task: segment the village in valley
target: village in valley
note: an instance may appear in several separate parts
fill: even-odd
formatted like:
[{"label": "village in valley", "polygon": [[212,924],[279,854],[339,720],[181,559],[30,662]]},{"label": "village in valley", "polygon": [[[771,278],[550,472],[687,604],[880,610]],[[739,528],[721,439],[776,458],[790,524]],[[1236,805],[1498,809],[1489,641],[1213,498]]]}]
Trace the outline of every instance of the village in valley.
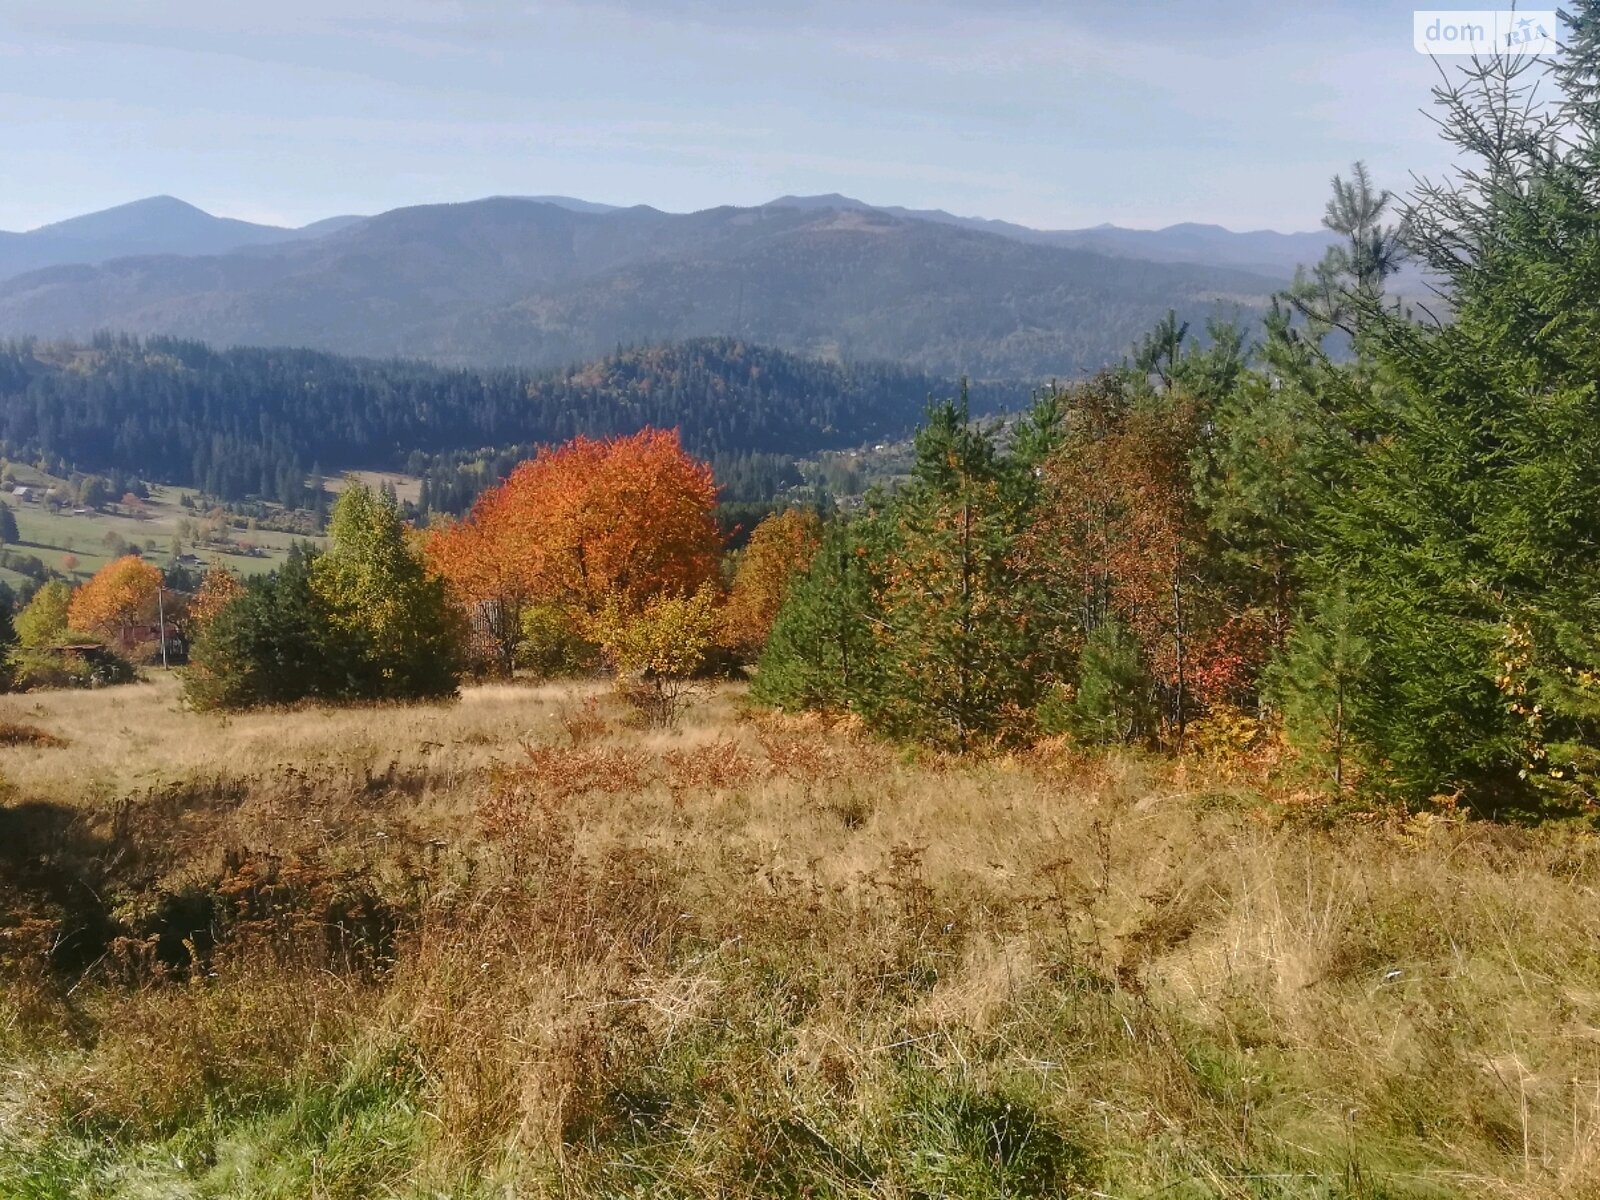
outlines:
[{"label": "village in valley", "polygon": [[295,541],[320,539],[313,523],[295,520],[278,505],[251,504],[257,515],[249,515],[218,505],[191,488],[125,480],[123,491],[112,493],[112,481],[102,476],[57,477],[23,465],[7,462],[0,469],[0,499],[16,523],[17,537],[5,537],[0,548],[0,579],[14,589],[53,573],[79,582],[113,559],[133,552],[165,566],[200,572],[219,561],[246,577],[266,572],[281,562]]}]

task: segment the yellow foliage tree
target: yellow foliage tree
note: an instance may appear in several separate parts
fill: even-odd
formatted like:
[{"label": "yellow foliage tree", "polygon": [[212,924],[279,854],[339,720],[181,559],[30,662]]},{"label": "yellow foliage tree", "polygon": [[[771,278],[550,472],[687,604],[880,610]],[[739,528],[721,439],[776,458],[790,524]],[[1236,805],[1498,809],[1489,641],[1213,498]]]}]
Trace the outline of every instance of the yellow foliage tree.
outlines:
[{"label": "yellow foliage tree", "polygon": [[615,674],[625,697],[654,725],[672,725],[693,689],[694,676],[704,667],[709,652],[716,643],[720,620],[715,589],[707,582],[691,594],[655,596],[635,613],[619,598],[612,598],[591,624],[592,635]]},{"label": "yellow foliage tree", "polygon": [[20,643],[24,648],[35,649],[47,647],[66,638],[69,633],[68,614],[74,592],[70,584],[60,580],[52,580],[43,585],[15,620],[15,628]]},{"label": "yellow foliage tree", "polygon": [[795,579],[809,567],[820,544],[822,524],[815,511],[792,508],[765,518],[754,530],[747,545],[738,558],[733,583],[724,613],[723,643],[744,661],[753,661],[765,645],[779,611]]},{"label": "yellow foliage tree", "polygon": [[68,624],[73,630],[110,641],[124,637],[130,625],[155,621],[162,579],[160,570],[136,555],[128,555],[110,562],[74,593],[68,609]]},{"label": "yellow foliage tree", "polygon": [[188,637],[196,640],[225,607],[244,592],[244,586],[237,573],[219,564],[213,564],[207,571],[200,588],[188,610]]}]

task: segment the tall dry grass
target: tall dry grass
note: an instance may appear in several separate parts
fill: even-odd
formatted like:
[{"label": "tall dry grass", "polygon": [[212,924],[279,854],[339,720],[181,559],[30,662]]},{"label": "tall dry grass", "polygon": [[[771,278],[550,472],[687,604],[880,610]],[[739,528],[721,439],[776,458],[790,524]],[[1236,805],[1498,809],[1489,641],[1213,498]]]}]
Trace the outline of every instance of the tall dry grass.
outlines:
[{"label": "tall dry grass", "polygon": [[900,753],[842,729],[752,712],[734,688],[705,700],[676,732],[640,732],[595,688],[480,689],[451,706],[257,714],[223,721],[183,712],[166,685],[12,700],[1,716],[66,741],[2,748],[7,987],[0,1015],[0,1194],[34,1196],[1578,1196],[1600,1193],[1600,967],[1597,839],[1576,826],[1527,830],[1427,818],[1331,820],[1194,765],[1053,751],[978,764]]}]

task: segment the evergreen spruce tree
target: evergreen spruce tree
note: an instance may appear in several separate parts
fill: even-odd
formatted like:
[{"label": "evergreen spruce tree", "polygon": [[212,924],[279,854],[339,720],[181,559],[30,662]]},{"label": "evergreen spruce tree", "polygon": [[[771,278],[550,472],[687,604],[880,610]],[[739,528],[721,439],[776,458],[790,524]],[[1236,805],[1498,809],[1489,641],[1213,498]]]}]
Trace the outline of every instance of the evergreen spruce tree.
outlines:
[{"label": "evergreen spruce tree", "polygon": [[1323,597],[1315,618],[1299,625],[1267,672],[1265,684],[1268,697],[1282,714],[1289,738],[1311,761],[1325,765],[1334,792],[1345,791],[1352,766],[1359,761],[1360,746],[1352,743],[1351,730],[1360,726],[1361,705],[1369,701],[1372,648],[1365,624],[1346,591],[1334,588]]},{"label": "evergreen spruce tree", "polygon": [[[1395,792],[1409,799],[1460,792],[1491,811],[1533,803],[1600,800],[1593,760],[1600,738],[1594,680],[1600,664],[1592,634],[1600,617],[1600,190],[1597,3],[1577,5],[1576,37],[1558,62],[1497,58],[1475,63],[1437,92],[1443,132],[1467,157],[1452,181],[1424,185],[1402,213],[1406,240],[1425,265],[1447,281],[1452,313],[1449,322],[1415,321],[1378,300],[1368,272],[1352,265],[1335,301],[1353,332],[1363,366],[1336,377],[1329,395],[1355,446],[1344,487],[1321,511],[1312,617],[1329,633],[1329,607],[1342,592],[1360,615],[1372,651],[1348,728]],[[1351,254],[1366,245],[1370,264],[1384,258],[1357,221]],[[1560,103],[1542,104],[1533,92],[1541,77],[1556,85]],[[1361,209],[1360,185],[1335,202]]]},{"label": "evergreen spruce tree", "polygon": [[15,665],[13,658],[19,641],[14,622],[14,596],[7,585],[4,596],[0,596],[0,691],[10,691],[15,683]]},{"label": "evergreen spruce tree", "polygon": [[1240,373],[1211,411],[1209,434],[1193,465],[1196,494],[1215,544],[1210,570],[1234,593],[1236,611],[1258,615],[1275,648],[1284,644],[1301,602],[1307,557],[1318,544],[1318,514],[1338,504],[1352,441],[1342,421],[1320,403],[1330,390],[1326,380],[1337,372],[1328,364],[1309,368],[1299,346],[1285,336],[1286,311],[1280,309],[1262,349],[1263,371]]},{"label": "evergreen spruce tree", "polygon": [[992,434],[971,421],[964,393],[960,400],[935,407],[917,437],[913,479],[896,501],[891,519],[893,539],[885,570],[883,614],[886,670],[880,702],[865,714],[870,722],[888,732],[964,752],[1016,731],[1038,698],[1038,681],[1031,665],[1030,615],[1016,551],[1025,516],[1016,464],[998,452]]},{"label": "evergreen spruce tree", "polygon": [[881,571],[884,553],[885,523],[882,513],[873,508],[850,520],[836,518],[824,527],[822,542],[809,570],[794,582],[773,626],[752,685],[752,694],[762,701],[791,709],[851,710],[876,708],[883,674],[879,650]]},{"label": "evergreen spruce tree", "polygon": [[336,632],[331,613],[312,583],[318,553],[311,547],[295,545],[284,565],[267,576],[250,581],[243,594],[217,612],[193,647],[184,677],[185,697],[197,708],[226,710],[291,703],[309,699],[340,700],[356,693],[356,682],[367,674],[360,665],[366,653],[363,643]]},{"label": "evergreen spruce tree", "polygon": [[427,576],[407,537],[393,498],[352,482],[339,499],[332,519],[333,548],[324,555],[304,546],[295,547],[284,566],[267,577],[252,581],[243,595],[221,607],[193,648],[185,681],[186,695],[197,708],[233,709],[306,700],[415,699],[454,695],[461,666],[462,628],[439,580]]},{"label": "evergreen spruce tree", "polygon": [[1082,742],[1106,744],[1125,744],[1152,739],[1160,726],[1155,684],[1145,666],[1143,652],[1138,640],[1117,617],[1110,617],[1088,633],[1078,664],[1076,686],[1070,700],[1047,725],[1049,732],[1069,732]]}]

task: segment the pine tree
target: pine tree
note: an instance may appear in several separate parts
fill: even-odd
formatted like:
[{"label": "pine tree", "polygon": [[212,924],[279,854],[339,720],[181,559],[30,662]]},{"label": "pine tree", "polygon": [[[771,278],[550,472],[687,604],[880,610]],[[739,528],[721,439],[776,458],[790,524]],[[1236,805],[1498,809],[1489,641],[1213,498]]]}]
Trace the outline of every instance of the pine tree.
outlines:
[{"label": "pine tree", "polygon": [[1409,221],[1387,222],[1396,200],[1389,190],[1376,188],[1364,162],[1354,163],[1349,181],[1335,174],[1323,221],[1324,227],[1342,238],[1309,273],[1302,271],[1284,297],[1307,321],[1312,336],[1318,339],[1334,328],[1354,337],[1364,322],[1380,312],[1385,280],[1394,274],[1409,256]]},{"label": "pine tree", "polygon": [[1300,624],[1267,672],[1266,686],[1269,697],[1283,714],[1285,728],[1292,742],[1311,759],[1325,764],[1335,792],[1344,792],[1351,766],[1358,758],[1360,748],[1352,743],[1352,729],[1361,727],[1360,706],[1372,696],[1368,684],[1372,663],[1372,646],[1359,612],[1344,589],[1333,589],[1323,598],[1315,619]]},{"label": "pine tree", "polygon": [[0,691],[11,691],[15,683],[15,670],[14,655],[19,643],[18,635],[14,625],[13,605],[14,597],[10,595],[7,587],[7,593],[0,601]]},{"label": "pine tree", "polygon": [[1126,744],[1154,738],[1159,726],[1159,715],[1155,699],[1155,685],[1146,668],[1139,642],[1120,620],[1112,616],[1089,633],[1079,662],[1075,690],[1061,717],[1060,726],[1085,742]]},{"label": "pine tree", "polygon": [[1133,367],[1145,376],[1155,374],[1164,386],[1171,386],[1183,355],[1183,345],[1190,327],[1188,322],[1179,322],[1176,311],[1170,309],[1162,321],[1136,344],[1133,354]]},{"label": "pine tree", "polygon": [[1266,371],[1241,375],[1212,411],[1210,433],[1194,464],[1196,496],[1216,545],[1211,570],[1235,595],[1235,611],[1258,614],[1274,647],[1284,645],[1305,581],[1305,558],[1318,543],[1317,514],[1337,503],[1352,443],[1343,424],[1319,406],[1320,388],[1308,388],[1292,360],[1296,351],[1280,336],[1270,336],[1264,351]]},{"label": "pine tree", "polygon": [[250,581],[243,594],[220,609],[191,648],[189,665],[183,674],[186,699],[197,708],[226,710],[291,703],[309,699],[340,700],[359,694],[359,682],[371,677],[363,663],[365,646],[346,631],[338,631],[328,607],[312,583],[318,552],[300,545],[293,547],[285,563],[270,575]]}]

